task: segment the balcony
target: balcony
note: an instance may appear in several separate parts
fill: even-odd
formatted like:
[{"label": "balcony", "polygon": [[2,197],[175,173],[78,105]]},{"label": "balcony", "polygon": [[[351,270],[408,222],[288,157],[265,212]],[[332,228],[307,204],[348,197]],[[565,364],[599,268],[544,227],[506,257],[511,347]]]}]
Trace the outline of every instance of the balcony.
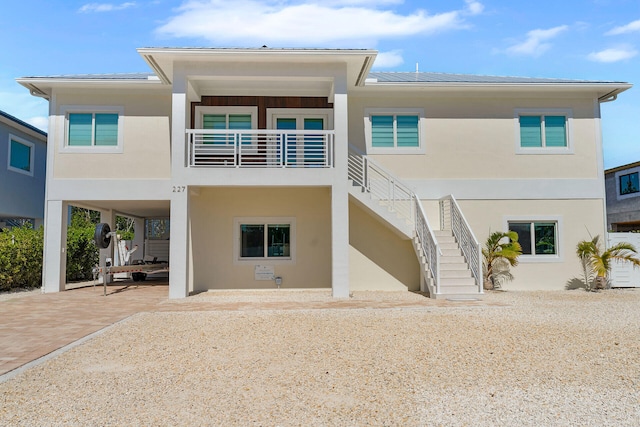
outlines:
[{"label": "balcony", "polygon": [[250,130],[236,130],[188,129],[188,167],[193,168],[334,168],[334,130],[328,130]]}]

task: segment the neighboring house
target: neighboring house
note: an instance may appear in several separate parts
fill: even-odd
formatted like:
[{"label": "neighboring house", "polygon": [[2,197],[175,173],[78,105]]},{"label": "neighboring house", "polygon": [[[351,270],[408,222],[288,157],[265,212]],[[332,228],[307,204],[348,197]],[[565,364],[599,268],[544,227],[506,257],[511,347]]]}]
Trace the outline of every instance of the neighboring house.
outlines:
[{"label": "neighboring house", "polygon": [[640,231],[640,162],[637,162],[606,170],[605,175],[606,202],[607,218],[607,227],[608,231],[619,232]]},{"label": "neighboring house", "polygon": [[47,134],[39,129],[7,113],[0,111],[0,229],[28,223],[34,226],[39,226],[43,224],[44,216],[45,192],[45,172],[47,143]]},{"label": "neighboring house", "polygon": [[[480,243],[494,230],[516,230],[524,251],[508,289],[563,289],[566,282],[582,273],[573,249],[578,241],[605,231],[600,103],[613,100],[632,85],[616,82],[415,73],[370,72],[376,50],[163,48],[138,49],[155,74],[78,75],[22,78],[17,81],[35,94],[49,99],[51,115],[44,272],[45,292],[64,290],[67,204],[101,210],[103,221],[113,224],[116,213],[136,218],[136,237],[143,236],[144,224],[170,222],[170,232],[156,231],[169,245],[170,264],[169,297],[178,298],[210,289],[331,288],[335,297],[347,297],[353,289],[426,290],[434,297],[473,296],[482,291]],[[145,253],[153,241],[146,233]]]}]

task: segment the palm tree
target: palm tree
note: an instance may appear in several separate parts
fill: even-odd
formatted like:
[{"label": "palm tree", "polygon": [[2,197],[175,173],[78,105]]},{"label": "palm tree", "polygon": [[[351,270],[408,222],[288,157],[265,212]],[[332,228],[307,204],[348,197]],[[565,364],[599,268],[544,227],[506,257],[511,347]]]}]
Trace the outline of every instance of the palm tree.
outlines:
[{"label": "palm tree", "polygon": [[516,266],[518,263],[518,256],[522,254],[522,250],[521,246],[518,242],[518,236],[516,232],[512,231],[502,232],[498,231],[490,234],[485,243],[485,248],[481,249],[484,259],[484,270],[485,274],[484,287],[487,290],[492,290],[499,286],[502,280],[512,280],[513,276],[509,271],[509,266]]},{"label": "palm tree", "polygon": [[638,253],[635,247],[629,243],[619,243],[603,251],[600,242],[600,236],[596,235],[591,241],[582,241],[577,244],[576,253],[580,259],[583,267],[585,284],[587,291],[592,289],[592,278],[595,274],[595,289],[604,289],[608,282],[608,276],[614,261],[623,262],[630,262],[635,267],[640,267],[640,260],[636,256]]}]

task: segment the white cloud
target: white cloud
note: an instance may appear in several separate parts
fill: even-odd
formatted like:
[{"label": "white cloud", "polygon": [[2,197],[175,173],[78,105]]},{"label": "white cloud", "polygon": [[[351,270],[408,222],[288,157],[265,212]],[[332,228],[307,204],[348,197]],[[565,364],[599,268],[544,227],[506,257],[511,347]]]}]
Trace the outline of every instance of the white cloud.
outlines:
[{"label": "white cloud", "polygon": [[612,48],[603,50],[598,52],[591,52],[587,57],[590,61],[608,63],[616,62],[632,58],[638,54],[638,51],[637,51],[631,47],[626,46],[624,47]]},{"label": "white cloud", "polygon": [[481,3],[467,0],[463,9],[434,14],[418,9],[409,14],[403,15],[383,6],[402,2],[395,0],[376,0],[368,2],[361,0],[331,0],[324,2],[317,0],[240,0],[236,1],[218,0],[188,0],[177,10],[177,14],[156,30],[158,34],[170,37],[182,37],[203,38],[216,45],[267,46],[372,47],[379,39],[437,33],[467,27],[464,16],[480,13],[483,7]]},{"label": "white cloud", "polygon": [[392,51],[384,52],[379,52],[373,65],[373,69],[385,68],[389,68],[396,67],[403,64],[404,60],[402,56],[402,52],[399,50]]},{"label": "white cloud", "polygon": [[546,41],[551,40],[569,28],[566,24],[548,29],[536,29],[528,32],[526,40],[524,42],[513,45],[506,49],[506,52],[510,54],[523,55],[538,57],[548,50],[552,45]]},{"label": "white cloud", "polygon": [[27,118],[25,121],[35,127],[47,132],[48,128],[48,117],[46,116],[34,116],[36,117]]},{"label": "white cloud", "polygon": [[89,3],[82,6],[77,12],[83,13],[100,12],[107,12],[126,9],[134,6],[137,4],[134,2],[126,2],[121,4],[101,3]]},{"label": "white cloud", "polygon": [[476,15],[482,13],[484,9],[484,5],[481,3],[477,1],[473,0],[465,0],[467,4],[467,10],[469,14]]},{"label": "white cloud", "polygon": [[629,33],[634,32],[640,32],[640,20],[637,20],[625,25],[616,27],[604,34],[607,35],[617,35]]},{"label": "white cloud", "polygon": [[1,110],[21,120],[33,125],[46,132],[48,127],[48,102],[41,98],[30,95],[29,91],[16,83],[13,79],[7,78],[6,80],[0,77],[0,110]]}]

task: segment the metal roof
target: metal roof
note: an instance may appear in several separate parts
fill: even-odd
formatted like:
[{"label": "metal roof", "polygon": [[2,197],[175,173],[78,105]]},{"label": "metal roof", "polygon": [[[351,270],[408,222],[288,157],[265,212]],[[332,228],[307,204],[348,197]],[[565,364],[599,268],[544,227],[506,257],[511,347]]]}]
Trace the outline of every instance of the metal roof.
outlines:
[{"label": "metal roof", "polygon": [[4,117],[20,125],[25,127],[46,137],[47,133],[36,127],[5,112],[1,110],[0,111],[0,116]]},{"label": "metal roof", "polygon": [[614,83],[623,83],[625,82],[598,81],[567,79],[545,78],[498,76],[475,75],[467,74],[455,74],[428,72],[371,72],[367,79],[374,79],[379,83],[495,83],[505,83],[522,84],[533,83],[552,84],[557,83],[564,84],[579,83],[583,84]]},{"label": "metal roof", "polygon": [[24,78],[33,78],[56,79],[67,79],[71,80],[75,79],[82,80],[144,80],[155,79],[156,77],[154,73],[146,72],[141,73],[116,73],[94,74],[68,74],[64,75],[42,76],[30,76]]}]

